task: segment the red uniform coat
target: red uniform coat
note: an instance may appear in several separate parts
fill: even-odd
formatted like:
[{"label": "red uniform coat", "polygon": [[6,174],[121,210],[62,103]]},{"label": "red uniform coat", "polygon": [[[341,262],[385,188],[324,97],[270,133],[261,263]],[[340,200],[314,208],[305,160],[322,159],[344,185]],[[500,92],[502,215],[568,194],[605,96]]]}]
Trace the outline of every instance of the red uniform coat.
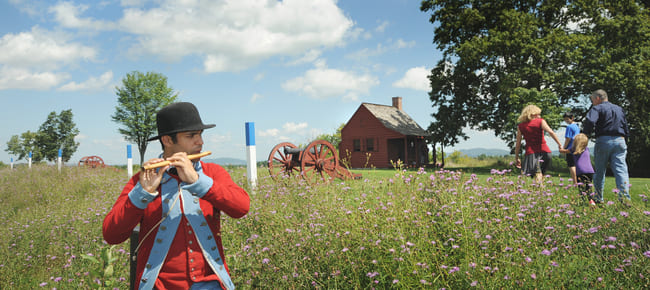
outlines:
[{"label": "red uniform coat", "polygon": [[[129,198],[129,194],[139,181],[140,173],[136,173],[125,186],[110,212],[106,216],[103,223],[103,235],[108,244],[120,244],[128,239],[136,225],[140,224],[140,240],[145,239],[137,253],[136,289],[138,287],[143,271],[153,245],[158,223],[162,218],[162,207],[160,195],[153,200],[144,210],[135,206]],[[187,220],[183,218],[168,253],[163,266],[155,283],[156,289],[188,289],[195,282],[219,280],[210,267],[205,261],[198,243]],[[234,218],[241,218],[249,211],[250,199],[246,191],[233,182],[229,174],[220,166],[216,164],[201,162],[203,173],[213,179],[213,185],[203,197],[199,200],[201,208],[217,243],[224,265],[228,269],[222,244],[220,232],[220,215],[221,211]],[[167,182],[180,182],[173,178]]]}]

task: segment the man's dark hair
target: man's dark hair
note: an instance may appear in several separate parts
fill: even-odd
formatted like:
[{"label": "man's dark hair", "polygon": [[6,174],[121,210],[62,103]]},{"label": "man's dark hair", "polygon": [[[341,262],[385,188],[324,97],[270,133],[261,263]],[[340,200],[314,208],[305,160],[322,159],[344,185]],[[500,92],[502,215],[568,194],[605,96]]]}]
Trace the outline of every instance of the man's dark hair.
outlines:
[{"label": "man's dark hair", "polygon": [[[177,143],[177,133],[174,133],[166,136],[170,136],[172,141],[174,144]],[[163,142],[162,143],[162,138],[159,139],[163,152],[165,148]]]}]

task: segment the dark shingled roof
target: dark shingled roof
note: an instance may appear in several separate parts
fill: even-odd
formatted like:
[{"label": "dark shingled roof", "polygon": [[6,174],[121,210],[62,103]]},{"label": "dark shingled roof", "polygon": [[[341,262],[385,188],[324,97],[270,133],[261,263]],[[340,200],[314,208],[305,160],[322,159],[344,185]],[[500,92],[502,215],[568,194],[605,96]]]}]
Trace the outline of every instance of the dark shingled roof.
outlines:
[{"label": "dark shingled roof", "polygon": [[403,111],[393,106],[382,105],[367,103],[362,103],[362,106],[366,107],[386,128],[408,136],[427,136],[431,135],[428,133],[421,127],[407,114]]}]

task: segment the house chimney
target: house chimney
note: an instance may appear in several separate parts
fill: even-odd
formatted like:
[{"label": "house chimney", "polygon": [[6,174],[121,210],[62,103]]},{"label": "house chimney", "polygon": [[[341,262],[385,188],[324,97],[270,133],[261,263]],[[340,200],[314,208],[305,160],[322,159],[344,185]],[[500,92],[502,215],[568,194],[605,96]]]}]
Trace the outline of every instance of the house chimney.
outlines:
[{"label": "house chimney", "polygon": [[402,97],[393,97],[392,100],[392,106],[396,108],[401,111],[402,111]]}]

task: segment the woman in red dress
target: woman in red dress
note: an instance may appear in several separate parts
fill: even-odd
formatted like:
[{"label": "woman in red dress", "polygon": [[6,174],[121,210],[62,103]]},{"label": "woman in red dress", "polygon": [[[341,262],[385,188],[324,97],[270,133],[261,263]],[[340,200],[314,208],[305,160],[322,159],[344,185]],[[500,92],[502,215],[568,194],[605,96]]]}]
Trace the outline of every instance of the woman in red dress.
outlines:
[{"label": "woman in red dress", "polygon": [[[523,109],[521,114],[518,119],[519,122],[517,130],[515,153],[517,167],[522,169],[522,173],[534,177],[536,182],[540,185],[543,180],[543,176],[551,163],[551,151],[546,143],[544,132],[548,133],[558,145],[559,150],[563,149],[562,145],[556,134],[552,130],[544,119],[540,117],[541,113],[541,109],[534,105],[528,105]],[[519,157],[522,135],[526,143],[525,148],[525,154],[523,166]]]}]

